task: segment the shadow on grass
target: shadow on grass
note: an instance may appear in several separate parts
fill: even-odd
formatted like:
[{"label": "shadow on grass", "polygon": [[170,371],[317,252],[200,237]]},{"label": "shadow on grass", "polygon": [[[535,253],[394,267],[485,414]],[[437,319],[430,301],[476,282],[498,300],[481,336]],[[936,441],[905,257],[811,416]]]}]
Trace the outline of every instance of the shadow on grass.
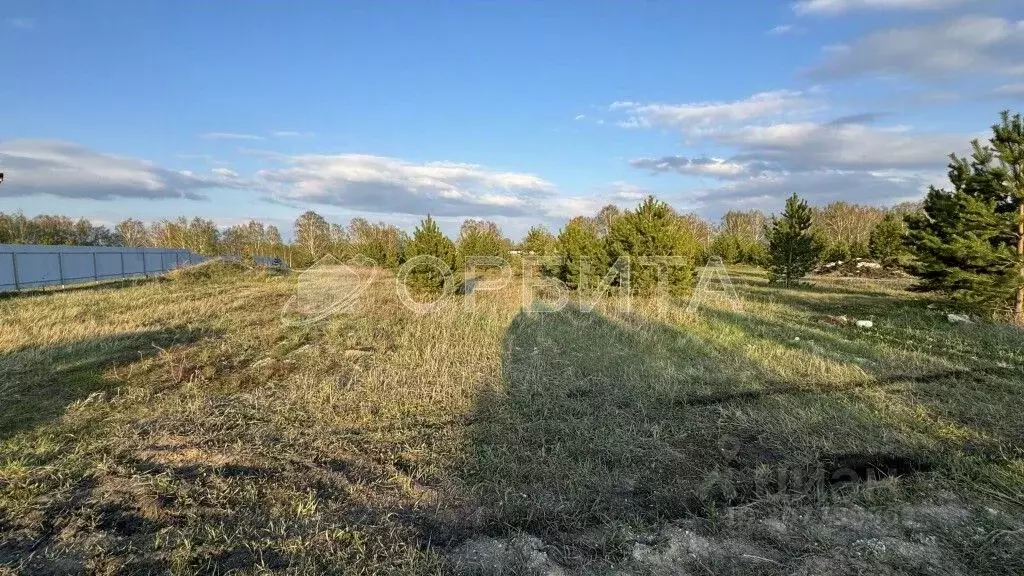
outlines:
[{"label": "shadow on grass", "polygon": [[[815,355],[848,359],[857,357],[872,386],[885,387],[902,404],[916,409],[919,417],[906,422],[905,426],[937,437],[943,435],[942,428],[954,427],[965,433],[946,438],[942,450],[948,453],[962,452],[997,457],[1013,454],[1024,455],[1024,427],[1017,416],[1021,393],[1021,368],[1010,363],[1019,363],[1021,350],[1024,346],[1024,334],[1004,325],[959,327],[940,322],[919,331],[912,326],[922,321],[911,316],[887,318],[887,326],[868,332],[853,328],[840,328],[818,324],[802,324],[740,314],[729,311],[709,309],[703,312],[713,321],[740,329],[752,340],[784,343],[803,350],[812,345]],[[925,331],[929,340],[916,343],[916,336]],[[804,335],[805,341],[792,343],[793,334]]]},{"label": "shadow on grass", "polygon": [[64,286],[54,285],[42,287],[25,289],[18,291],[0,292],[0,301],[11,299],[23,298],[58,293],[62,294],[80,292],[110,290],[152,283],[162,283],[172,281],[165,276],[140,276],[128,278],[119,278],[70,284]]},{"label": "shadow on grass", "polygon": [[160,348],[193,342],[207,334],[201,331],[179,328],[169,328],[118,334],[55,345],[25,347],[0,354],[0,394],[4,398],[0,408],[0,439],[31,429],[59,416],[72,403],[86,398],[91,394],[111,389],[113,384],[106,375],[107,370],[158,353]]},{"label": "shadow on grass", "polygon": [[[472,432],[472,453],[468,479],[474,493],[494,515],[495,526],[510,527],[562,541],[595,526],[648,524],[691,515],[703,515],[718,505],[730,505],[757,499],[766,490],[812,492],[829,479],[827,467],[849,455],[916,461],[925,457],[926,444],[885,422],[871,406],[850,395],[852,389],[885,382],[825,383],[819,387],[805,381],[786,379],[742,350],[718,344],[689,330],[634,318],[614,319],[572,308],[556,312],[521,311],[507,330],[502,353],[503,390],[489,390],[479,398]],[[802,485],[769,486],[760,481],[765,469],[804,477]]]}]

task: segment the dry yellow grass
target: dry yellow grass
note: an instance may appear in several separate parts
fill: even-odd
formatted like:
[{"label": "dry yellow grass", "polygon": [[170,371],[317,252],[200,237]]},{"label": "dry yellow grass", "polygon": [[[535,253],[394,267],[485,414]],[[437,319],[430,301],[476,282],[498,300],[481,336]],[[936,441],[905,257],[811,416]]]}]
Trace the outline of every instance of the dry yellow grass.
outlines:
[{"label": "dry yellow grass", "polygon": [[[214,269],[164,280],[9,297],[0,300],[0,376],[5,400],[0,413],[0,566],[23,572],[151,573],[423,573],[563,570],[570,573],[805,573],[885,570],[910,573],[1002,573],[1024,569],[1020,518],[1024,500],[1024,427],[1016,413],[1022,399],[1023,336],[1009,326],[948,326],[933,301],[881,286],[824,285],[800,290],[772,290],[752,270],[739,273],[744,312],[714,304],[687,318],[682,305],[606,298],[591,313],[574,306],[550,312],[542,300],[523,307],[519,282],[498,291],[448,297],[432,314],[414,315],[395,298],[392,277],[383,273],[356,308],[311,324],[283,323],[280,314],[296,291],[296,277],[235,269]],[[828,481],[844,465],[859,471],[891,466],[901,477],[839,486]],[[876,320],[871,330],[832,326],[822,320],[835,313]]]}]

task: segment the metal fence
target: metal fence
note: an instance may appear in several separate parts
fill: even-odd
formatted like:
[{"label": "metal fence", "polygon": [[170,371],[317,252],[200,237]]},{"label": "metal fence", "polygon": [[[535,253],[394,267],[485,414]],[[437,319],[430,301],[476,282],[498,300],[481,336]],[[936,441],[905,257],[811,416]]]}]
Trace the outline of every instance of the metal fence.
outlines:
[{"label": "metal fence", "polygon": [[208,258],[183,250],[164,249],[78,246],[21,245],[0,244],[0,292],[105,280],[143,277],[165,273],[173,269],[204,262]]}]

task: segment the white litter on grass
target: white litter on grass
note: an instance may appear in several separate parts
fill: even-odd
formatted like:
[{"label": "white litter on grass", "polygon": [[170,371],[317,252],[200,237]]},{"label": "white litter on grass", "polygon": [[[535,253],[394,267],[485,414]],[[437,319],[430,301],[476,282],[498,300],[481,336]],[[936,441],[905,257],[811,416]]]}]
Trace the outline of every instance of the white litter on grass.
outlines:
[{"label": "white litter on grass", "polygon": [[859,328],[872,328],[873,326],[873,322],[869,320],[858,320],[855,325]]},{"label": "white litter on grass", "polygon": [[947,317],[948,322],[953,323],[959,323],[972,324],[974,323],[971,319],[969,315],[963,314],[954,314],[950,313]]}]

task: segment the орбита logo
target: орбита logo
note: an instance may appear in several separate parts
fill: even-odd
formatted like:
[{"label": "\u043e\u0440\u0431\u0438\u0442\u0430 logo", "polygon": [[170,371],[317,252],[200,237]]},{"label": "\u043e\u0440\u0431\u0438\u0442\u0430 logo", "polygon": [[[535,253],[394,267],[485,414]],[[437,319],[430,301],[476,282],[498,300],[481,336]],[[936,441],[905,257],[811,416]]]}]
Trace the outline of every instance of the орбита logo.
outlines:
[{"label": "\u043e\u0440\u0431\u0438\u0442\u0430 logo", "polygon": [[329,255],[323,257],[312,266],[299,274],[296,286],[296,294],[285,304],[281,317],[285,325],[305,325],[318,322],[334,314],[353,311],[369,287],[375,281],[380,269],[373,260],[362,256],[356,256],[349,262],[343,263],[333,256]]}]

